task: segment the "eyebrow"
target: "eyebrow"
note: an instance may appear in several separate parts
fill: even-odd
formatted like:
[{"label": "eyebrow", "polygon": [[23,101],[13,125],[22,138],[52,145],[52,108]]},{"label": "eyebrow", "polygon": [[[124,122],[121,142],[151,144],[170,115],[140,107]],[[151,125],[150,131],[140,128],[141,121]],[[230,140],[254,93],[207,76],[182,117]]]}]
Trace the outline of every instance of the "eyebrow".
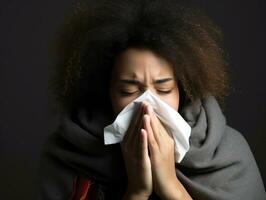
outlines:
[{"label": "eyebrow", "polygon": [[[121,79],[120,81],[127,84],[132,84],[136,85],[137,84],[141,84],[141,82],[137,80],[133,79]],[[157,84],[161,84],[166,82],[171,81],[174,79],[172,78],[164,78],[162,79],[158,79],[153,83]]]}]

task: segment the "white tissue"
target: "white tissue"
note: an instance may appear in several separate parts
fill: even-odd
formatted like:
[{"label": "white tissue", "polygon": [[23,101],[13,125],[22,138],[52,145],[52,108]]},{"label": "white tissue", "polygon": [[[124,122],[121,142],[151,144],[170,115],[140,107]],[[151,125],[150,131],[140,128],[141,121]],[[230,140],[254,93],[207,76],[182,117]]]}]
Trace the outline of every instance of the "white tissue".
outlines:
[{"label": "white tissue", "polygon": [[140,96],[126,106],[117,116],[114,122],[104,128],[104,141],[105,145],[109,144],[113,144],[121,142],[128,128],[135,110],[140,102],[144,101],[148,101],[153,108],[154,112],[164,125],[168,133],[173,137],[175,144],[175,161],[180,163],[189,149],[189,138],[191,133],[191,129],[190,125],[186,122],[178,112],[158,97],[154,95],[151,91],[147,90]]}]

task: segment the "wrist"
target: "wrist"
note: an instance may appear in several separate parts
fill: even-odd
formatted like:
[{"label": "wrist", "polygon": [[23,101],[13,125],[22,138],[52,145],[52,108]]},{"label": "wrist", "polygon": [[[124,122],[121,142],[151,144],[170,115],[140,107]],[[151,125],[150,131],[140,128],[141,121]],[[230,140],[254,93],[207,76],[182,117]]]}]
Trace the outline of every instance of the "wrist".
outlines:
[{"label": "wrist", "polygon": [[172,190],[168,192],[166,192],[164,193],[159,195],[159,197],[163,200],[183,200],[181,192],[177,190]]},{"label": "wrist", "polygon": [[160,198],[164,200],[184,200],[189,199],[191,198],[187,198],[189,195],[185,189],[179,181],[178,179],[171,184],[163,191],[159,194]]}]

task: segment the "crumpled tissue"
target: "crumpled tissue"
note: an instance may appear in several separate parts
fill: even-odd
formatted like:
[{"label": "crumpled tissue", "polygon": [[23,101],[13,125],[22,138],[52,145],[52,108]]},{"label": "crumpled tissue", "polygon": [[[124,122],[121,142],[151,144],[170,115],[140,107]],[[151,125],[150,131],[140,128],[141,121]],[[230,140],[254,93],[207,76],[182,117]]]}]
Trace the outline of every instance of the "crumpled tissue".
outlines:
[{"label": "crumpled tissue", "polygon": [[125,135],[131,121],[133,115],[135,111],[138,107],[140,102],[144,101],[148,101],[153,108],[156,115],[160,120],[163,124],[167,131],[174,140],[175,148],[175,162],[180,163],[189,149],[189,138],[191,133],[191,129],[190,125],[186,122],[178,112],[165,102],[151,92],[151,91],[147,90],[140,96],[131,102],[125,107],[123,109],[117,116],[114,122],[108,126],[104,127],[104,141],[105,145],[118,143],[122,141],[124,136]]}]

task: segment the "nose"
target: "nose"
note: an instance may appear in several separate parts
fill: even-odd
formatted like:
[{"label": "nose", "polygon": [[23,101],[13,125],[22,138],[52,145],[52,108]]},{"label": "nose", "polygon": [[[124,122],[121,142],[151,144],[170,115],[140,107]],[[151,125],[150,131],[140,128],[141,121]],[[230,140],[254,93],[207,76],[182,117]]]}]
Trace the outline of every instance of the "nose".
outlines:
[{"label": "nose", "polygon": [[156,89],[155,89],[150,86],[151,87],[147,87],[143,88],[142,94],[147,91],[149,90],[149,92],[150,92],[154,95],[158,97],[156,93]]},{"label": "nose", "polygon": [[151,87],[146,86],[142,88],[142,93],[143,93],[149,90],[150,92],[155,93],[153,92],[152,91]]},{"label": "nose", "polygon": [[148,90],[152,92],[154,89],[152,85],[144,85],[142,88],[143,92],[147,91]]}]

